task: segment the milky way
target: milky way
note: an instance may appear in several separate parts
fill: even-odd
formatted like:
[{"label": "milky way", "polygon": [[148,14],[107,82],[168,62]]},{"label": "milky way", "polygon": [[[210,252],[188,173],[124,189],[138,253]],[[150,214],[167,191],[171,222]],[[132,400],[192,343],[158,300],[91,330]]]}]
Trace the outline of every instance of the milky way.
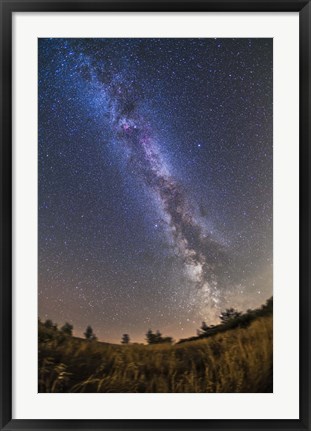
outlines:
[{"label": "milky way", "polygon": [[116,133],[117,144],[122,145],[128,152],[129,166],[132,170],[154,194],[158,200],[159,206],[163,216],[163,220],[167,223],[174,251],[182,260],[190,280],[198,289],[202,289],[210,295],[210,301],[217,302],[218,293],[217,288],[216,265],[222,262],[221,249],[219,244],[213,240],[208,232],[204,233],[202,226],[196,221],[191,207],[188,203],[186,194],[182,188],[181,184],[177,182],[166,167],[159,151],[152,133],[152,126],[136,112],[137,99],[136,90],[130,87],[127,80],[113,80],[107,84],[101,81],[94,69],[90,69],[88,75],[97,87],[103,85],[102,89],[109,99],[109,111],[111,115],[111,127]]},{"label": "milky way", "polygon": [[[118,333],[129,332],[140,341],[149,326],[156,326],[177,338],[194,332],[202,319],[214,322],[221,309],[229,305],[245,308],[258,305],[268,297],[272,288],[272,41],[265,39],[169,39],[93,39],[40,39],[39,49],[39,314],[58,321],[71,320],[79,333],[88,322],[103,339],[118,340]],[[150,222],[153,228],[151,234],[147,227]]]}]

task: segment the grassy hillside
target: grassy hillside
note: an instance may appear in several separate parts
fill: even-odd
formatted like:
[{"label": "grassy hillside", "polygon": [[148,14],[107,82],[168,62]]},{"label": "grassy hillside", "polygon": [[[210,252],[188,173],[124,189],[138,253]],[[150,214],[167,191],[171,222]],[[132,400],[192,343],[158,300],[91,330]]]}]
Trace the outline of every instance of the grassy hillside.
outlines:
[{"label": "grassy hillside", "polygon": [[272,315],[255,318],[247,328],[235,328],[205,338],[174,345],[165,344],[149,345],[116,345],[80,339],[62,334],[58,331],[46,328],[39,323],[39,392],[198,392],[272,392]]}]

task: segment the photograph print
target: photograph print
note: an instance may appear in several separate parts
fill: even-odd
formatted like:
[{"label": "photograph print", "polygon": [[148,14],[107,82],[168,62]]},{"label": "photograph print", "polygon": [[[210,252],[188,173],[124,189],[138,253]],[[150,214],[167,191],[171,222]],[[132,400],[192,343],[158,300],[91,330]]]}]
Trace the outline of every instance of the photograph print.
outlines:
[{"label": "photograph print", "polygon": [[47,393],[266,393],[273,390],[273,38],[38,38],[38,392]]}]

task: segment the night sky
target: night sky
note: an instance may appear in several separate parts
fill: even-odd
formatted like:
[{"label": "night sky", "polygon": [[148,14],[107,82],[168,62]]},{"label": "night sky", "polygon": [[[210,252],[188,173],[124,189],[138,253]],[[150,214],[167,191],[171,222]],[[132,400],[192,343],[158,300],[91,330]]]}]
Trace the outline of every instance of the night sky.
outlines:
[{"label": "night sky", "polygon": [[73,323],[75,334],[81,336],[89,323],[101,341],[120,342],[122,333],[129,333],[132,341],[142,341],[149,328],[178,339],[195,334],[202,321],[216,323],[221,310],[232,306],[242,310],[259,306],[272,294],[272,206],[273,188],[272,95],[273,39],[39,39],[39,315],[42,320],[51,319],[61,325],[66,321]]}]

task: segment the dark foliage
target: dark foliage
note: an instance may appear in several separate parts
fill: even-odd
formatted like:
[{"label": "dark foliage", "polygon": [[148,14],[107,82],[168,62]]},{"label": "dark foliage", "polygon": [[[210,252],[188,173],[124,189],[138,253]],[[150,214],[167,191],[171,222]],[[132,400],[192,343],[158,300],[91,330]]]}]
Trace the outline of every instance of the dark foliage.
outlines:
[{"label": "dark foliage", "polygon": [[150,329],[149,329],[146,334],[146,340],[148,344],[153,344],[168,343],[172,344],[173,342],[173,341],[172,337],[163,337],[159,330],[156,331],[156,333],[152,333],[154,332]]},{"label": "dark foliage", "polygon": [[61,328],[61,332],[62,332],[67,335],[72,336],[73,329],[73,325],[69,324],[71,323],[66,322]]},{"label": "dark foliage", "polygon": [[204,321],[200,328],[197,332],[197,336],[190,337],[185,339],[181,339],[178,343],[182,343],[188,341],[193,341],[199,339],[208,337],[229,330],[237,328],[245,328],[249,326],[256,318],[265,316],[272,315],[273,311],[273,297],[271,297],[260,308],[252,310],[250,309],[245,312],[247,313],[242,313],[238,311],[233,308],[230,308],[221,313],[220,318],[221,324],[213,326],[213,325],[208,326]]},{"label": "dark foliage", "polygon": [[129,344],[130,342],[130,338],[128,334],[123,334],[121,341],[122,344]]},{"label": "dark foliage", "polygon": [[85,338],[90,341],[97,340],[97,338],[93,331],[92,327],[89,325],[88,325],[84,334]]}]

